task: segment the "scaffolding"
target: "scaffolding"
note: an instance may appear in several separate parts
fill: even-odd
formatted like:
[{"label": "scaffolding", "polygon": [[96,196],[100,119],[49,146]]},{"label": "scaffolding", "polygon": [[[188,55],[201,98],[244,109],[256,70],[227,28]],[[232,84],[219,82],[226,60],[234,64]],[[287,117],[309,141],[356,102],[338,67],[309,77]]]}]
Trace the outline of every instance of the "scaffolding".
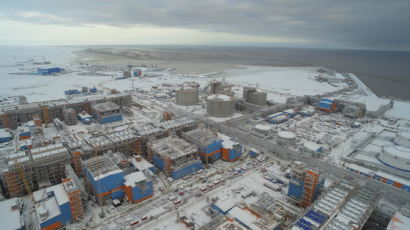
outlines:
[{"label": "scaffolding", "polygon": [[82,203],[81,198],[81,192],[71,178],[64,178],[62,180],[64,188],[67,193],[69,200],[72,217],[73,222],[83,218],[84,216],[84,212]]},{"label": "scaffolding", "polygon": [[82,170],[81,156],[82,158],[81,154],[82,155],[80,151],[76,151],[72,153],[72,159],[75,172],[78,175],[76,176],[81,176],[82,174],[83,168]]},{"label": "scaffolding", "polygon": [[83,207],[84,212],[85,211],[87,206],[88,194],[85,189],[83,185],[80,181],[78,177],[74,171],[70,164],[66,164],[65,167],[65,172],[66,178],[68,178],[72,179],[75,184],[80,191],[81,199]]},{"label": "scaffolding", "polygon": [[300,206],[305,208],[311,205],[314,200],[315,193],[319,182],[319,175],[318,171],[308,170],[307,170],[305,174],[304,183],[304,188],[302,198],[300,204]]},{"label": "scaffolding", "polygon": [[27,152],[21,152],[9,155],[9,156],[6,160],[7,165],[1,173],[0,171],[0,176],[4,179],[6,187],[11,196],[22,196],[41,188],[60,183],[62,178],[65,176],[64,169],[65,164],[71,163],[71,156],[67,149],[61,144],[57,144],[55,145],[51,145],[39,148],[35,148]]},{"label": "scaffolding", "polygon": [[153,141],[148,143],[149,149],[147,159],[153,159],[154,163],[159,164],[158,161],[162,162],[163,166],[162,170],[169,176],[173,171],[184,167],[199,161],[199,158],[197,152],[197,147],[189,143],[182,139],[172,136],[165,138]]}]

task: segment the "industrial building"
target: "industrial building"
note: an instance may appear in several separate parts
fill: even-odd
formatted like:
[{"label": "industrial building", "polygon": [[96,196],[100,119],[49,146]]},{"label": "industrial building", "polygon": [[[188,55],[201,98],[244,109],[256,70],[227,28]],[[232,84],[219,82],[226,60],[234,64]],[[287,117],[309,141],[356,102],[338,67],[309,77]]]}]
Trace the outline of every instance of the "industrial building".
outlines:
[{"label": "industrial building", "polygon": [[67,125],[73,125],[77,124],[77,116],[76,111],[72,108],[64,108],[63,111],[64,116],[64,120]]},{"label": "industrial building", "polygon": [[214,80],[209,82],[209,86],[210,90],[209,89],[209,94],[213,95],[214,94],[229,94],[231,91],[231,87],[233,86],[228,84],[224,81],[220,81]]},{"label": "industrial building", "polygon": [[299,162],[295,162],[294,166],[291,172],[291,177],[289,181],[289,184],[287,196],[302,207],[306,207],[310,206],[321,193],[324,185],[324,178],[319,176],[321,175],[317,169],[310,169],[306,167],[303,163]]},{"label": "industrial building", "polygon": [[93,106],[92,107],[94,114],[95,119],[102,124],[110,123],[118,121],[119,121],[123,120],[120,108],[121,107],[116,104],[111,102],[103,102],[105,103],[100,103]]},{"label": "industrial building", "polygon": [[319,109],[319,110],[327,112],[334,112],[336,109],[336,102],[332,99],[321,99],[318,103],[317,105]]},{"label": "industrial building", "polygon": [[36,191],[33,193],[33,197],[35,204],[36,216],[40,229],[45,229],[49,230],[58,229],[69,223],[80,219],[84,217],[84,212],[79,189],[70,177],[63,180],[63,183],[59,184]]},{"label": "industrial building", "polygon": [[343,179],[339,180],[332,187],[318,198],[314,203],[311,208],[307,210],[303,217],[298,220],[292,228],[292,230],[335,229],[345,230],[352,229],[362,229],[374,209],[378,199],[377,193],[365,188],[360,188],[353,182]]},{"label": "industrial building", "polygon": [[1,228],[7,230],[21,230],[25,229],[25,226],[23,218],[22,219],[23,204],[22,200],[19,198],[11,198],[11,199],[0,201],[0,218]]},{"label": "industrial building", "polygon": [[125,181],[125,186],[124,191],[126,199],[131,202],[138,203],[150,198],[153,196],[153,182],[145,175],[143,171],[138,171],[129,174],[124,177]]},{"label": "industrial building", "polygon": [[207,97],[207,101],[206,106],[208,115],[214,117],[228,117],[233,115],[235,111],[235,103],[234,99],[230,96],[222,94],[215,94]]},{"label": "industrial building", "polygon": [[97,156],[83,162],[84,166],[83,165],[86,184],[88,189],[90,193],[94,195],[97,201],[101,205],[106,204],[107,200],[121,199],[124,195],[124,172],[106,156]]},{"label": "industrial building", "polygon": [[266,106],[267,100],[267,92],[265,92],[253,87],[244,87],[243,90],[243,99],[247,102],[253,104],[262,106]]},{"label": "industrial building", "polygon": [[239,160],[242,154],[242,145],[239,143],[233,140],[229,137],[225,135],[221,134],[217,135],[222,139],[221,158],[221,159],[225,161],[232,162]]},{"label": "industrial building", "polygon": [[11,141],[13,138],[11,134],[11,133],[4,129],[0,129],[0,143]]},{"label": "industrial building", "polygon": [[51,68],[39,68],[37,69],[37,73],[41,75],[51,75],[63,72],[65,70],[62,68],[58,67],[55,67]]},{"label": "industrial building", "polygon": [[198,156],[198,151],[197,147],[185,141],[185,140],[170,136],[165,138],[154,141],[148,143],[148,155],[152,155],[148,157],[148,158],[153,160],[153,164],[166,174],[167,176],[171,177],[175,180],[180,178],[184,176],[195,172],[203,168],[202,162],[200,160]]},{"label": "industrial building", "polygon": [[71,158],[68,149],[61,144],[56,144],[44,147],[34,148],[26,152],[19,152],[8,155],[6,165],[2,165],[2,170],[0,173],[0,177],[11,196],[20,196],[50,185],[59,183],[64,176],[65,164],[71,164]]},{"label": "industrial building", "polygon": [[223,140],[218,136],[218,133],[210,131],[209,129],[199,128],[182,134],[183,138],[188,141],[199,147],[199,154],[202,160],[206,164],[215,162],[217,160],[221,159],[222,144]]},{"label": "industrial building", "polygon": [[83,111],[79,113],[78,114],[78,118],[81,123],[86,124],[91,124],[93,119],[91,115],[84,111]]},{"label": "industrial building", "polygon": [[176,90],[176,97],[175,101],[177,105],[187,106],[191,106],[199,103],[199,86],[196,84],[186,84],[180,88]]},{"label": "industrial building", "polygon": [[36,116],[40,118],[45,124],[51,123],[56,118],[62,121],[64,121],[63,109],[67,107],[73,108],[77,114],[83,111],[85,111],[90,114],[92,113],[91,104],[99,103],[109,101],[113,102],[122,108],[127,107],[131,105],[131,96],[128,94],[120,94],[101,94],[81,96],[72,98],[55,100],[42,102],[36,102],[27,104],[25,100],[20,100],[18,105],[8,103],[0,104],[0,127],[5,128],[16,128],[21,125],[32,120]]}]

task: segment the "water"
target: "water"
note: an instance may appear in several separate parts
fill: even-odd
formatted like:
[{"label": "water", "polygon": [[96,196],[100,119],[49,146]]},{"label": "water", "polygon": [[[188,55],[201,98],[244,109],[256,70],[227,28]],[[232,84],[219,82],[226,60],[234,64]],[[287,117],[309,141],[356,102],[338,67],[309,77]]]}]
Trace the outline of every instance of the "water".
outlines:
[{"label": "water", "polygon": [[150,57],[156,59],[206,63],[214,63],[219,65],[222,63],[248,65],[289,66],[321,66],[333,69],[340,72],[349,72],[353,73],[357,76],[375,93],[379,96],[390,96],[398,98],[410,99],[410,52],[386,51],[335,50],[313,49],[291,48],[257,47],[240,47],[176,46],[146,46],[137,48],[150,52]]},{"label": "water", "polygon": [[[330,68],[340,72],[344,71],[353,73],[357,76],[374,92],[380,96],[390,96],[400,98],[410,99],[410,52],[384,51],[327,50],[318,49],[285,48],[263,47],[223,47],[201,46],[114,46],[113,48],[133,49],[137,55],[134,59],[148,63],[155,60],[157,63],[175,67],[181,71],[189,71],[194,69],[198,72],[210,72],[219,71],[237,65],[293,66],[321,66]],[[87,47],[0,47],[0,68],[4,74],[11,71],[4,69],[17,59],[31,58],[40,59],[44,56],[55,64],[66,63],[74,56],[70,51],[89,48]],[[123,63],[120,59],[117,64]],[[91,48],[104,48],[100,46]]]}]

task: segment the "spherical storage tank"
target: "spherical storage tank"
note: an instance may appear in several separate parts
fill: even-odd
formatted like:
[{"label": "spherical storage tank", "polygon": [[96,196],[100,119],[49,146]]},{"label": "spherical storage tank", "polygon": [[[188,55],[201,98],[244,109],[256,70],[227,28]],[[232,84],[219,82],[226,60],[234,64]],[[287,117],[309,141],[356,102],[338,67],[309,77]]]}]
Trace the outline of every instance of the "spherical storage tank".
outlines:
[{"label": "spherical storage tank", "polygon": [[183,87],[181,88],[176,90],[176,104],[178,105],[182,105],[187,106],[194,105],[199,103],[199,92],[198,88],[192,87]]},{"label": "spherical storage tank", "polygon": [[220,94],[216,94],[208,96],[207,101],[207,112],[209,116],[218,117],[225,117],[232,116],[234,113],[235,103],[232,97],[226,95]]},{"label": "spherical storage tank", "polygon": [[296,144],[296,136],[293,132],[285,131],[280,131],[279,133],[278,131],[277,142],[280,145],[292,145],[292,146]]}]

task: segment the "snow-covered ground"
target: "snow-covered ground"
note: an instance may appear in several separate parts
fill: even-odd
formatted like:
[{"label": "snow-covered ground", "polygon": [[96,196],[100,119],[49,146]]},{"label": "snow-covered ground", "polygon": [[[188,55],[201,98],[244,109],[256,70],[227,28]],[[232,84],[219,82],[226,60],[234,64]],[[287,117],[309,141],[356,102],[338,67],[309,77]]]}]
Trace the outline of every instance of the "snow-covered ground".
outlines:
[{"label": "snow-covered ground", "polygon": [[[115,66],[111,69],[104,69],[92,72],[88,71],[89,66],[79,64],[90,59],[83,56],[77,56],[75,52],[79,48],[67,47],[46,47],[40,48],[23,49],[16,53],[10,52],[1,54],[0,59],[1,63],[0,68],[0,96],[6,96],[25,95],[30,102],[64,98],[64,91],[70,89],[79,89],[83,87],[95,87],[103,89],[131,90],[133,83],[136,89],[151,90],[153,86],[164,84],[180,84],[187,81],[195,81],[204,87],[212,78],[215,73],[211,72],[193,75],[178,74],[167,69],[162,69],[158,71],[152,71],[148,68],[142,68],[143,74],[148,77],[129,79],[115,80],[115,76],[122,76],[121,67]],[[297,95],[315,95],[338,90],[346,86],[342,83],[332,84],[317,81],[314,77],[319,75],[330,78],[341,78],[340,73],[334,76],[324,73],[318,73],[318,68],[310,67],[275,67],[253,66],[242,66],[232,69],[228,69],[223,73],[227,82],[243,86],[256,85],[268,91],[268,98],[276,102],[284,102],[288,96]],[[64,67],[67,73],[54,76],[43,76],[29,73],[35,72],[37,68],[46,67],[58,67]],[[49,65],[37,65],[32,62],[44,60],[51,61]],[[127,63],[124,63],[123,69]],[[17,75],[12,73],[21,73]]]}]

